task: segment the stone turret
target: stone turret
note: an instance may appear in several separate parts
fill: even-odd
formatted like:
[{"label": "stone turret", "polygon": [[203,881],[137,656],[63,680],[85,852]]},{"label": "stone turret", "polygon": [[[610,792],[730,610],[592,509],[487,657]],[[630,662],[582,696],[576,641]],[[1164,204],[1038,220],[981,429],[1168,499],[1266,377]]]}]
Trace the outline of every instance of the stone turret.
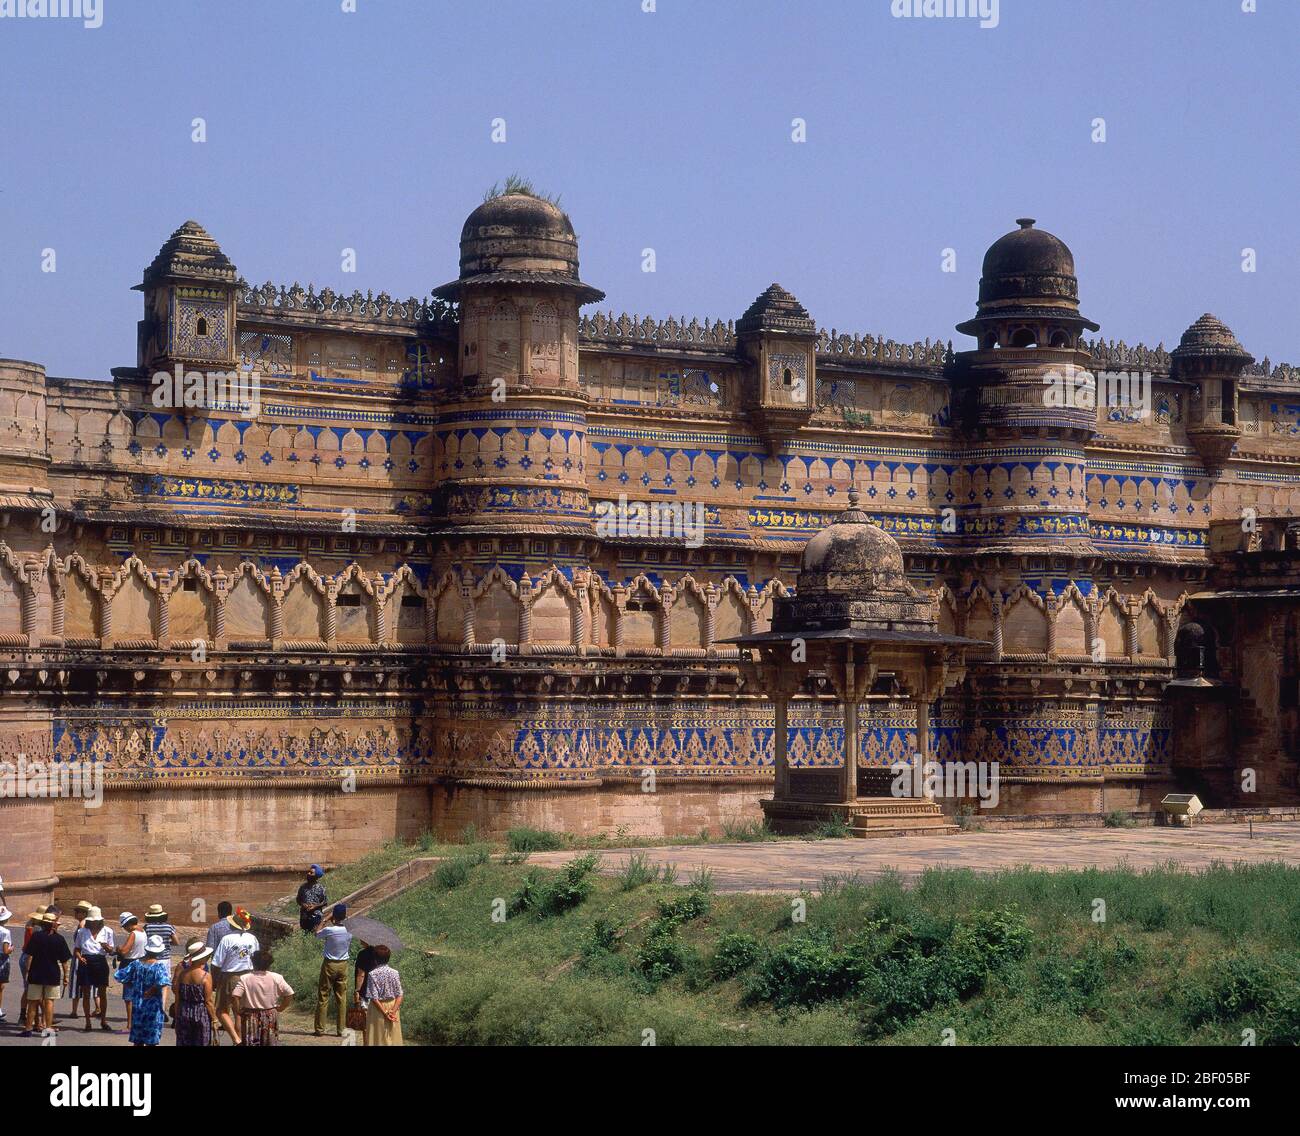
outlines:
[{"label": "stone turret", "polygon": [[1081,345],[1081,332],[1099,327],[1080,313],[1073,254],[1061,239],[1035,227],[1032,218],[1019,218],[1018,228],[996,240],[984,256],[976,317],[956,326],[958,331],[977,337],[978,347],[958,355],[954,378],[959,422],[971,443],[967,460],[977,477],[963,515],[964,530],[985,551],[1091,551],[1086,511],[1084,446],[1097,430],[1096,385],[1089,352]]},{"label": "stone turret", "polygon": [[796,298],[778,284],[773,282],[749,307],[735,326],[739,350],[753,365],[756,372],[752,389],[751,419],[773,455],[810,417],[815,407],[816,378],[815,373],[816,324]]},{"label": "stone turret", "polygon": [[469,532],[499,530],[587,535],[592,533],[585,475],[587,402],[578,375],[578,311],[582,304],[603,298],[603,293],[582,282],[578,274],[578,243],[570,220],[555,204],[527,192],[509,192],[490,199],[470,213],[461,233],[460,277],[435,290],[435,296],[459,302],[458,382],[446,396],[446,414],[455,420],[459,439],[477,439],[476,459],[448,462],[439,485],[445,518],[453,530]]},{"label": "stone turret", "polygon": [[1255,360],[1240,344],[1230,329],[1214,316],[1207,313],[1194,322],[1182,335],[1179,346],[1171,353],[1173,377],[1194,384],[1189,410],[1187,436],[1201,457],[1208,471],[1217,472],[1227,461],[1241,434],[1238,416],[1238,388],[1241,372]]},{"label": "stone turret", "polygon": [[229,371],[235,367],[235,328],[238,276],[234,265],[202,226],[191,219],[175,230],[146,269],[136,290],[144,293],[144,317],[138,325],[138,366],[148,374],[172,370],[175,365],[207,371]]},{"label": "stone turret", "polygon": [[50,459],[48,451],[46,378],[44,368],[36,363],[0,359],[0,497],[32,499],[30,503],[49,497],[48,474]]}]

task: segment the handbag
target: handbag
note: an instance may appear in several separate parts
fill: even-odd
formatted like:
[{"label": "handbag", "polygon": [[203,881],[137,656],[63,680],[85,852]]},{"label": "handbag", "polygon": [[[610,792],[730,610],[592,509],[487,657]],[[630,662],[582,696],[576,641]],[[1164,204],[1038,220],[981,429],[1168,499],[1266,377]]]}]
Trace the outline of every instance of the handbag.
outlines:
[{"label": "handbag", "polygon": [[356,1031],[364,1030],[366,1025],[367,1011],[358,1002],[353,1002],[348,1008],[346,1016],[346,1028]]}]

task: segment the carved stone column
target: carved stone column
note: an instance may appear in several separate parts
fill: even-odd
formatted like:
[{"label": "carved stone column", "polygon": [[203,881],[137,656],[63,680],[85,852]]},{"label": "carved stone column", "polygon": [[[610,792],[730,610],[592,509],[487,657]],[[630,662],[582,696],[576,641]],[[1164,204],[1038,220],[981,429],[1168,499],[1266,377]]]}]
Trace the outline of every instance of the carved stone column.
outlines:
[{"label": "carved stone column", "polygon": [[40,574],[34,565],[29,565],[19,583],[21,590],[21,622],[22,632],[27,638],[29,647],[39,647],[39,635],[37,629],[37,584]]},{"label": "carved stone column", "polygon": [[52,636],[61,646],[65,637],[66,613],[66,584],[64,580],[56,576],[52,593]]},{"label": "carved stone column", "polygon": [[325,612],[325,639],[328,646],[333,647],[337,640],[338,610],[336,604],[337,588],[331,587],[326,590],[324,595],[326,607]]},{"label": "carved stone column", "polygon": [[113,643],[113,597],[114,587],[110,575],[106,574],[101,577],[100,602],[100,627],[99,631],[101,648],[110,648]]},{"label": "carved stone column", "polygon": [[463,606],[462,645],[467,648],[473,645],[475,640],[475,623],[473,599],[469,586],[461,585],[461,593]]},{"label": "carved stone column", "polygon": [[614,587],[615,613],[615,655],[620,658],[625,656],[625,614],[627,591],[624,585],[620,584]]},{"label": "carved stone column", "polygon": [[781,801],[789,799],[788,728],[788,696],[781,690],[774,694],[774,800]]},{"label": "carved stone column", "polygon": [[170,601],[172,589],[170,585],[163,585],[161,581],[157,591],[158,613],[157,642],[159,649],[167,649],[170,644]]},{"label": "carved stone column", "polygon": [[376,637],[378,645],[383,646],[388,645],[389,637],[387,601],[388,596],[377,587],[371,599],[376,605]]},{"label": "carved stone column", "polygon": [[520,590],[519,601],[520,605],[518,638],[520,654],[527,654],[531,652],[532,632],[532,603],[534,597],[531,582],[526,579]]},{"label": "carved stone column", "polygon": [[660,594],[660,600],[658,616],[656,626],[656,643],[661,654],[666,655],[671,654],[671,633],[670,618],[671,608],[675,598],[675,591],[671,586],[665,585]]}]

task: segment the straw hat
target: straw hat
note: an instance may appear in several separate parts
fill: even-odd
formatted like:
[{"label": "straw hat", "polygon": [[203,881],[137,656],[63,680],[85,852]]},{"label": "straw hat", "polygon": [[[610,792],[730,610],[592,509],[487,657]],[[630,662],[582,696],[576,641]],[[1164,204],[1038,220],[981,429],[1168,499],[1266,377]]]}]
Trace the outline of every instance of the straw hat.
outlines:
[{"label": "straw hat", "polygon": [[77,902],[74,906],[74,911],[88,911],[93,905],[87,900],[83,900]]},{"label": "straw hat", "polygon": [[167,918],[167,911],[159,904],[152,904],[146,911],[144,916],[146,920],[161,919]]},{"label": "straw hat", "polygon": [[42,922],[48,910],[47,905],[39,905],[28,917],[28,921]]},{"label": "straw hat", "polygon": [[228,918],[232,924],[242,930],[247,931],[251,926],[251,916],[247,910],[241,907],[237,907]]},{"label": "straw hat", "polygon": [[212,948],[208,947],[204,941],[195,939],[187,945],[185,953],[185,962],[193,964],[201,962],[212,956],[214,952]]},{"label": "straw hat", "polygon": [[85,917],[87,922],[103,922],[104,917],[100,908],[92,905],[88,909]]}]

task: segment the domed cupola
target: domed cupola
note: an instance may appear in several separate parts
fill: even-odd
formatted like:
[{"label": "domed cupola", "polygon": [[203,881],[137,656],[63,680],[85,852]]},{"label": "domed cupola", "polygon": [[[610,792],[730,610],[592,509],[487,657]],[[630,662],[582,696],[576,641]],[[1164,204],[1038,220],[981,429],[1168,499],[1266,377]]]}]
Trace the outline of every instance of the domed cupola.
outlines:
[{"label": "domed cupola", "polygon": [[1222,469],[1241,434],[1238,416],[1238,389],[1241,372],[1255,360],[1240,344],[1230,329],[1213,315],[1205,313],[1183,333],[1178,347],[1171,352],[1172,376],[1193,385],[1186,433],[1210,473]]},{"label": "domed cupola", "polygon": [[1067,245],[1053,234],[1034,228],[1035,220],[1021,217],[1017,222],[1019,228],[997,239],[984,255],[976,317],[957,326],[958,331],[978,337],[982,348],[1075,347],[1081,330],[1099,331],[1099,326],[1079,313],[1078,285],[1073,256]]},{"label": "domed cupola", "polygon": [[579,308],[604,296],[579,277],[578,241],[569,217],[553,202],[531,192],[524,182],[511,178],[505,193],[495,193],[469,213],[460,233],[460,277],[435,290],[436,296],[458,302],[457,379],[434,392],[435,400],[459,433],[477,438],[477,462],[442,462],[436,481],[436,510],[447,523],[444,531],[465,534],[503,533],[536,537],[527,543],[539,556],[553,538],[594,535],[586,474],[586,415],[588,402],[579,371]]},{"label": "domed cupola", "polygon": [[849,507],[805,545],[794,596],[777,598],[772,623],[773,632],[835,629],[933,631],[935,624],[929,602],[907,582],[902,551],[894,538],[872,522],[860,506],[857,490],[849,491]]},{"label": "domed cupola", "polygon": [[539,196],[521,192],[510,192],[488,199],[468,216],[461,231],[460,277],[436,289],[433,294],[443,299],[459,300],[466,285],[520,284],[556,286],[572,291],[579,304],[602,300],[605,293],[580,281],[578,267],[578,242],[570,219],[558,206]]}]

